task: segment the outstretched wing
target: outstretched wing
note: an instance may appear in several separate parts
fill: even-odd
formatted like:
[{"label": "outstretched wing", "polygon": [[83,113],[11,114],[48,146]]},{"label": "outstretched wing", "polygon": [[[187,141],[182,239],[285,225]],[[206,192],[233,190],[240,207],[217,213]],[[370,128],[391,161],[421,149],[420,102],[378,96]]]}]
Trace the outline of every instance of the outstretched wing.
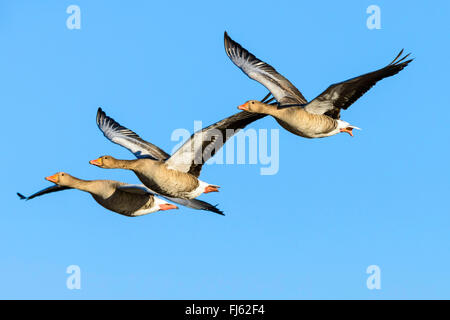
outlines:
[{"label": "outstretched wing", "polygon": [[215,155],[216,152],[223,146],[225,142],[241,129],[254,121],[267,116],[264,114],[251,113],[243,111],[226,118],[199,131],[193,134],[190,139],[183,144],[166,162],[169,167],[173,169],[191,174],[198,177],[202,167],[205,162]]},{"label": "outstretched wing", "polygon": [[329,86],[326,90],[304,107],[309,113],[318,114],[325,114],[339,120],[340,115],[340,109],[346,109],[351,105],[379,81],[380,80],[395,75],[408,65],[413,59],[403,61],[410,55],[408,54],[400,58],[404,50],[401,50],[397,57],[387,66],[378,70]]},{"label": "outstretched wing", "polygon": [[307,101],[296,87],[292,83],[279,73],[271,66],[255,57],[255,56],[229,37],[225,31],[224,36],[224,40],[225,50],[228,56],[236,66],[237,66],[250,78],[257,81],[266,87],[272,94],[278,102],[284,104],[288,103],[305,104]]},{"label": "outstretched wing", "polygon": [[97,113],[96,121],[99,128],[103,133],[105,137],[111,141],[124,147],[129,150],[138,158],[150,158],[156,160],[165,160],[170,157],[167,153],[158,147],[144,140],[134,132],[121,125],[113,119],[106,115],[100,107]]},{"label": "outstretched wing", "polygon": [[39,191],[29,196],[24,196],[23,194],[19,193],[17,193],[17,194],[21,200],[30,200],[34,198],[45,194],[61,191],[69,189],[73,189],[72,188],[63,186],[55,185],[54,185]]}]

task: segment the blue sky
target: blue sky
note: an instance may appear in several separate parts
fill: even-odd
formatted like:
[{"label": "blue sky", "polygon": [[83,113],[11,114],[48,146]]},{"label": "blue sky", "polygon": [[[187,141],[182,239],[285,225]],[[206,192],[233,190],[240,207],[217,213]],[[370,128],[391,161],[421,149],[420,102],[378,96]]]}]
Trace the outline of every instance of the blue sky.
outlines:
[{"label": "blue sky", "polygon": [[[436,1],[431,5],[406,1],[287,1],[247,3],[242,1],[212,2],[159,2],[135,1],[125,6],[122,1],[54,1],[1,1],[0,6],[0,71],[3,141],[0,231],[0,298],[83,299],[104,298],[191,299],[369,299],[450,298],[449,183],[449,128],[448,77],[449,65],[448,18],[450,6],[447,1]],[[204,167],[201,179],[221,185],[221,192],[201,196],[203,200],[219,204],[226,217],[188,209],[131,219],[110,212],[96,204],[87,193],[67,191],[26,202],[17,200],[16,191],[29,194],[49,185],[43,177],[62,170],[84,179],[114,179],[132,183],[139,182],[131,172],[94,168],[87,161],[103,154],[132,159],[128,151],[107,141],[94,124],[98,105],[118,121],[169,152],[177,142],[169,139],[176,128],[193,129],[195,119],[207,125],[235,113],[237,106],[250,99],[261,99],[267,90],[247,77],[228,60],[223,48],[223,31],[287,77],[311,100],[330,84],[385,66],[404,47],[416,60],[396,76],[383,80],[341,115],[343,119],[364,129],[353,138],[343,134],[324,139],[307,140],[279,130],[279,172],[274,175],[260,175],[261,165],[213,165]],[[66,289],[66,267],[77,264],[81,269],[81,290]],[[81,8],[81,30],[68,30],[66,8],[73,3]],[[374,3],[381,8],[381,30],[368,30],[366,8]],[[368,290],[366,268],[375,264],[381,269],[381,290]],[[269,130],[280,128],[272,118],[265,118],[250,127]]]}]

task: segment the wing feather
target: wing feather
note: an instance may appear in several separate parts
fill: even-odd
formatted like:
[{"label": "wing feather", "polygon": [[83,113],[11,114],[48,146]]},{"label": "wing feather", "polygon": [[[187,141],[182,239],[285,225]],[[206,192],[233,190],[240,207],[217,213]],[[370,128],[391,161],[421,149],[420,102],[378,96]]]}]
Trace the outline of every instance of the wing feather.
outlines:
[{"label": "wing feather", "polygon": [[107,139],[129,150],[138,158],[150,158],[156,160],[165,160],[170,157],[167,153],[158,147],[142,139],[141,137],[131,130],[121,125],[109,116],[99,107],[96,120],[99,128]]},{"label": "wing feather", "polygon": [[55,185],[54,185],[41,190],[29,196],[24,196],[23,194],[19,193],[17,193],[17,194],[21,200],[30,200],[34,198],[42,195],[51,193],[66,190],[71,189],[73,188],[63,186]]},{"label": "wing feather", "polygon": [[229,37],[225,31],[224,36],[224,40],[225,50],[228,56],[236,66],[237,66],[250,78],[259,82],[268,89],[279,103],[290,103],[305,104],[307,101],[296,87],[287,79],[276,71],[273,67],[257,58],[251,53]]},{"label": "wing feather", "polygon": [[304,107],[309,113],[318,114],[325,114],[339,120],[341,109],[346,109],[350,106],[363,95],[379,81],[387,77],[393,76],[405,68],[413,59],[403,61],[410,55],[408,54],[402,57],[403,50],[402,49],[395,59],[389,64],[387,66],[375,71],[329,86],[326,90]]},{"label": "wing feather", "polygon": [[224,215],[223,211],[217,208],[217,205],[213,205],[207,202],[201,200],[195,199],[190,199],[174,198],[165,196],[161,196],[172,202],[197,210],[203,210],[212,212],[216,213],[220,215]]}]

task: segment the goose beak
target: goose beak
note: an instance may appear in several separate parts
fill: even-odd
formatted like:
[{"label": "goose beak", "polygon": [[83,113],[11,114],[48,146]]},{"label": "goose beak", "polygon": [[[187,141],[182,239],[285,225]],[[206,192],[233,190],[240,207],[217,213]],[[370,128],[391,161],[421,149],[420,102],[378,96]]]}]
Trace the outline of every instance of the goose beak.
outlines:
[{"label": "goose beak", "polygon": [[172,209],[178,209],[178,207],[172,204],[160,204],[159,207],[161,211],[164,211]]},{"label": "goose beak", "polygon": [[58,175],[56,174],[51,176],[45,177],[46,181],[47,180],[54,183],[58,183]]},{"label": "goose beak", "polygon": [[214,186],[210,185],[206,187],[204,191],[205,195],[206,193],[215,192],[219,192],[218,188],[221,188],[218,186]]},{"label": "goose beak", "polygon": [[245,103],[239,106],[238,107],[239,110],[248,111],[248,103]]},{"label": "goose beak", "polygon": [[91,165],[100,166],[98,167],[102,166],[102,159],[100,158],[97,159],[89,161],[89,162]]}]

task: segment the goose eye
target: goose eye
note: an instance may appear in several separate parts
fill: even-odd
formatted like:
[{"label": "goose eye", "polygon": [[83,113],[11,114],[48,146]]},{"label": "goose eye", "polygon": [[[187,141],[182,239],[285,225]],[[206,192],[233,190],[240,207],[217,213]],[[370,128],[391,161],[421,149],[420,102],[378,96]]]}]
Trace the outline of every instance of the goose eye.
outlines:
[{"label": "goose eye", "polygon": [[61,176],[64,176],[64,174],[61,174]]}]

